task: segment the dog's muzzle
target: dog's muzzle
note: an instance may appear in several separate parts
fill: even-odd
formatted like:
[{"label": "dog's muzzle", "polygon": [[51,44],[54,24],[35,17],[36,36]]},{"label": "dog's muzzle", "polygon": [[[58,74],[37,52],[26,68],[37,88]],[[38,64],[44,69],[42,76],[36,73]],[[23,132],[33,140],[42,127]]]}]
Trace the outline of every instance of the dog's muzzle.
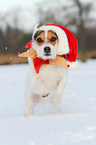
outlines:
[{"label": "dog's muzzle", "polygon": [[50,51],[51,53],[51,48],[50,47],[46,47],[44,48],[45,56],[50,56],[51,55]]}]

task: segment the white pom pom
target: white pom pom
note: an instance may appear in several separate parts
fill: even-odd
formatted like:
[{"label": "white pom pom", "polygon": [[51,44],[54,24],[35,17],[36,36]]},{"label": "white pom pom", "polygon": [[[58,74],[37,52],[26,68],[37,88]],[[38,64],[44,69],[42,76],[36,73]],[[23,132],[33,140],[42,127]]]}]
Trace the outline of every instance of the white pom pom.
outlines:
[{"label": "white pom pom", "polygon": [[75,62],[71,62],[67,61],[67,63],[71,66],[68,68],[73,69],[75,69],[77,66],[77,61]]}]

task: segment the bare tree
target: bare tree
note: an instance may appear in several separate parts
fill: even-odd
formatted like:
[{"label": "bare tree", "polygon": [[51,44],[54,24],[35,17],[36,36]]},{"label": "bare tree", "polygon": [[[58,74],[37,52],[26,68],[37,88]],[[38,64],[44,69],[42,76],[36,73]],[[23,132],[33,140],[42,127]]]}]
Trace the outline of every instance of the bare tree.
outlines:
[{"label": "bare tree", "polygon": [[77,6],[78,10],[78,17],[77,21],[78,21],[77,25],[78,33],[79,43],[81,51],[81,58],[84,63],[86,60],[86,31],[85,27],[86,29],[86,24],[89,23],[90,23],[90,21],[89,14],[92,8],[92,4],[90,3],[84,4],[79,1],[81,0],[74,0],[74,5]]},{"label": "bare tree", "polygon": [[[79,47],[81,54],[81,59],[84,63],[86,60],[86,26],[91,23],[91,17],[90,19],[89,15],[92,9],[92,3],[85,3],[80,1],[82,0],[73,0],[73,2],[72,0],[70,4],[69,2],[69,5],[62,4],[61,6],[59,3],[61,1],[59,1],[57,6],[52,7],[48,9],[43,9],[41,6],[38,10],[38,14],[39,20],[41,24],[51,23],[55,23],[66,26],[67,27],[73,31],[73,32],[77,33],[79,43]],[[53,0],[55,2],[56,0],[55,1]]]}]

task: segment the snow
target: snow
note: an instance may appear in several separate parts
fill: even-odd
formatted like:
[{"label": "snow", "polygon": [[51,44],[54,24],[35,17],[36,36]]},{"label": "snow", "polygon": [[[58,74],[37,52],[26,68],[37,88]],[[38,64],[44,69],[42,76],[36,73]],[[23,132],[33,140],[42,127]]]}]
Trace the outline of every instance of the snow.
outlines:
[{"label": "snow", "polygon": [[[18,65],[12,65],[0,66],[0,145],[96,145],[96,84],[96,60],[89,60],[85,63],[79,62],[76,70],[70,70],[69,73],[68,82],[63,94],[63,99],[62,104],[63,108],[61,114],[54,114],[48,113],[46,109],[39,105],[35,110],[35,115],[28,117],[24,117],[24,94],[26,74],[28,70],[28,64]],[[45,99],[47,98],[42,98]]]}]

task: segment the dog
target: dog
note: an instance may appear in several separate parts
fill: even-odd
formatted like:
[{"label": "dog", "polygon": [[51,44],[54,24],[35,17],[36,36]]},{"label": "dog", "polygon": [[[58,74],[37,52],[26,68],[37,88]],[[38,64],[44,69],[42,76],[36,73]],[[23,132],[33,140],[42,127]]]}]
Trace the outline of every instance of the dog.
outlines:
[{"label": "dog", "polygon": [[[66,67],[49,65],[44,65],[40,66],[38,74],[36,71],[33,60],[32,60],[30,56],[28,59],[29,63],[29,69],[26,80],[25,97],[25,116],[28,116],[34,114],[34,110],[36,106],[42,99],[42,98],[44,99],[48,98],[52,108],[52,112],[55,113],[61,112],[62,108],[62,95],[67,82],[68,74],[68,70]],[[37,57],[43,60],[44,61],[46,61],[50,59],[55,59],[58,54],[61,55],[62,55],[60,48],[61,46],[60,42],[62,38],[60,35],[62,34],[61,31],[59,35],[59,31],[62,28],[58,28],[58,24],[57,26],[51,25],[53,26],[47,25],[49,26],[45,25],[38,28],[36,27],[34,28],[34,32],[32,38],[32,47],[37,53]],[[66,43],[66,47],[68,47],[68,40],[66,40],[65,42],[64,40],[64,46]],[[63,50],[65,51],[63,54],[63,55],[68,53],[69,51],[69,47],[68,49],[66,48],[68,50]],[[55,26],[56,30],[54,29]],[[59,29],[58,32],[57,29],[58,29]],[[66,35],[65,32],[64,35]],[[64,38],[65,39],[68,37]],[[38,63],[37,66],[38,68]]]}]

